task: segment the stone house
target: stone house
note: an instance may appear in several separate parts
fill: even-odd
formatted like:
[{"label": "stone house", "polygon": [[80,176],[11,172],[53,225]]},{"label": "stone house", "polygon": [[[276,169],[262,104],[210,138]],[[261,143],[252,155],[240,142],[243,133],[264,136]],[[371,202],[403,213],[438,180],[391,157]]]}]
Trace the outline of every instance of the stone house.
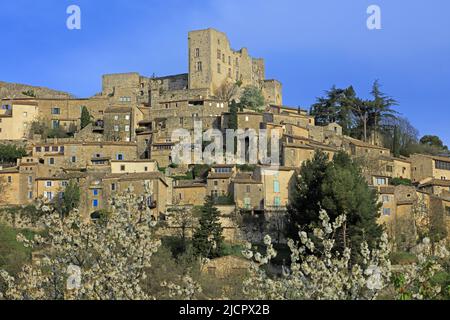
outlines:
[{"label": "stone house", "polygon": [[213,165],[208,175],[207,180],[207,194],[215,199],[222,197],[233,196],[232,180],[236,173],[236,165]]},{"label": "stone house", "polygon": [[264,209],[266,211],[284,211],[294,195],[298,174],[298,169],[291,167],[283,167],[275,168],[259,166],[255,171],[255,178],[262,181],[263,185]]},{"label": "stone house", "polygon": [[262,181],[255,180],[252,173],[244,172],[240,172],[236,174],[233,180],[234,194],[234,199],[236,206],[237,210],[248,211],[253,213],[258,212],[264,212],[264,187]]},{"label": "stone house", "polygon": [[[101,195],[105,202],[112,198],[113,196],[122,194],[132,187],[134,193],[137,195],[143,194],[146,185],[150,188],[151,197],[147,201],[150,208],[155,219],[163,218],[166,214],[166,207],[172,203],[172,189],[164,175],[159,172],[146,172],[144,173],[112,174],[104,176],[101,181],[102,191]],[[100,207],[97,209],[108,209],[108,204],[104,202],[104,208]]]},{"label": "stone house", "polygon": [[173,203],[179,205],[184,205],[201,206],[204,204],[207,193],[207,187],[206,183],[202,181],[192,180],[180,180],[176,181],[173,187]]},{"label": "stone house", "polygon": [[120,161],[118,160],[114,160],[110,161],[111,172],[112,174],[123,173],[137,173],[154,172],[158,172],[158,167],[156,161],[152,160],[143,159],[141,160],[129,160],[131,161],[124,160]]},{"label": "stone house", "polygon": [[367,143],[344,135],[343,140],[343,149],[353,157],[358,158],[378,158],[381,156],[390,156],[391,154],[389,149],[380,146]]},{"label": "stone house", "polygon": [[55,141],[32,143],[32,153],[34,157],[38,158],[40,163],[59,168],[83,169],[88,166],[103,165],[108,165],[108,161],[115,160],[121,161],[128,160],[137,160],[137,144],[129,142],[84,142],[60,139]]},{"label": "stone house", "polygon": [[421,183],[425,179],[450,180],[450,157],[436,156],[424,155],[418,154],[414,154],[410,156],[412,164],[412,178],[413,182]]},{"label": "stone house", "polygon": [[2,168],[0,171],[0,184],[1,190],[0,201],[0,205],[22,205],[21,196],[22,192],[21,191],[21,175],[19,170],[16,166],[11,168]]},{"label": "stone house", "polygon": [[30,135],[30,130],[32,122],[38,118],[38,106],[36,102],[32,101],[21,101],[17,100],[10,103],[2,102],[0,110],[0,140],[19,140],[28,139]]}]

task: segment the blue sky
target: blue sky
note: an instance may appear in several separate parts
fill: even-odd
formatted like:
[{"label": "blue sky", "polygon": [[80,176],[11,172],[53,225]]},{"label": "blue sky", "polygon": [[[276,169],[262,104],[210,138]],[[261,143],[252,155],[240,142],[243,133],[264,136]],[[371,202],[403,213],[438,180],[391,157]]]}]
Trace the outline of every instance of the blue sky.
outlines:
[{"label": "blue sky", "polygon": [[[136,71],[144,75],[163,75],[187,72],[187,34],[189,30],[214,27],[228,34],[234,48],[247,47],[253,56],[266,58],[266,77],[279,79],[284,85],[284,101],[287,105],[307,107],[334,84],[341,87],[353,85],[361,97],[367,95],[374,80],[379,78],[383,90],[401,102],[398,110],[418,128],[421,134],[437,134],[450,146],[450,99],[446,98],[450,88],[450,0],[339,0],[202,0],[112,0],[106,1],[78,0],[1,0],[0,5],[0,38],[3,46],[0,52],[0,80],[45,86],[70,92],[80,97],[90,96],[101,90],[101,75],[107,73]],[[71,31],[66,28],[66,8],[71,4],[79,5],[82,13],[82,30]],[[382,15],[382,30],[368,30],[366,26],[366,8],[372,4],[380,5]]]}]

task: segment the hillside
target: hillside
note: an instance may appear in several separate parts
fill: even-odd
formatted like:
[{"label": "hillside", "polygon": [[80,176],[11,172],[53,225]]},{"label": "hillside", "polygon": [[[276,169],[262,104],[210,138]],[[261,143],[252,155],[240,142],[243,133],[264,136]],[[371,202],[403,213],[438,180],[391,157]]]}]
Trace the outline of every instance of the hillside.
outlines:
[{"label": "hillside", "polygon": [[[54,90],[47,88],[15,83],[11,83],[0,81],[0,99],[9,98],[29,98],[34,96],[38,98],[63,98],[74,97],[70,93]],[[27,92],[29,94],[23,94]]]}]

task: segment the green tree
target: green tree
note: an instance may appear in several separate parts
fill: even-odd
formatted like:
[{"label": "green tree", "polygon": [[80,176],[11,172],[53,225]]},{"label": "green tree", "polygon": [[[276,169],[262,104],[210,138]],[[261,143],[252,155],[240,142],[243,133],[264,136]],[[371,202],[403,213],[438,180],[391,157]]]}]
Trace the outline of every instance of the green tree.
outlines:
[{"label": "green tree", "polygon": [[81,116],[81,129],[83,129],[88,125],[91,123],[91,116],[86,106],[84,106],[82,107]]},{"label": "green tree", "polygon": [[444,144],[441,139],[437,136],[433,135],[425,135],[420,139],[420,143],[424,145],[429,145],[427,146],[439,148],[444,150],[448,150],[448,147],[444,145]]},{"label": "green tree", "polygon": [[237,130],[238,128],[237,114],[239,110],[239,107],[238,102],[237,104],[235,100],[232,100],[230,104],[229,111],[230,109],[230,118],[228,127],[231,129]]},{"label": "green tree", "polygon": [[317,102],[311,106],[311,115],[315,116],[315,121],[317,125],[326,125],[335,122],[342,126],[344,134],[349,135],[352,125],[352,106],[356,97],[356,94],[352,86],[345,89],[341,89],[334,86],[331,89],[325,92],[325,97],[317,98]]},{"label": "green tree", "polygon": [[371,94],[373,98],[369,103],[368,121],[368,125],[369,129],[373,132],[379,132],[383,130],[382,124],[384,119],[396,119],[398,113],[391,108],[398,105],[398,101],[380,91],[381,86],[378,80],[373,83]]},{"label": "green tree", "polygon": [[316,152],[312,160],[308,160],[302,165],[299,179],[294,197],[294,201],[292,201],[288,207],[288,215],[290,222],[287,224],[288,228],[288,236],[293,239],[297,240],[299,227],[302,230],[306,230],[311,222],[315,221],[319,221],[319,213],[321,209],[321,202],[324,197],[322,190],[322,186],[324,182],[326,172],[329,165],[328,158],[326,154],[322,152]]},{"label": "green tree", "polygon": [[55,208],[62,217],[66,216],[73,210],[78,208],[80,203],[80,199],[81,195],[80,188],[74,180],[70,180],[63,193],[61,197],[57,200],[55,204]]},{"label": "green tree", "polygon": [[195,255],[207,258],[213,258],[220,257],[223,251],[223,245],[224,239],[222,235],[223,229],[219,219],[220,214],[218,210],[214,205],[212,197],[207,196],[204,204],[200,209],[201,214],[198,227],[195,231],[193,237],[193,247]]},{"label": "green tree", "polygon": [[[382,230],[376,221],[379,215],[379,206],[376,192],[370,189],[362,174],[359,167],[348,155],[343,152],[336,154],[331,162],[327,162],[327,156],[321,152],[317,152],[313,160],[303,165],[301,171],[301,177],[297,189],[297,195],[293,203],[288,207],[288,212],[291,223],[299,225],[301,230],[311,232],[311,226],[320,222],[319,213],[321,209],[325,210],[332,220],[345,213],[347,219],[340,230],[335,236],[340,248],[347,246],[353,248],[355,253],[359,251],[359,247],[363,240],[372,245],[380,238]],[[296,239],[296,235],[291,233]]]},{"label": "green tree", "polygon": [[248,86],[244,88],[240,101],[241,105],[244,107],[255,110],[259,110],[264,106],[265,102],[264,96],[263,95],[261,89],[255,86]]},{"label": "green tree", "polygon": [[341,233],[338,237],[343,247],[351,246],[356,253],[362,241],[367,241],[370,245],[374,245],[379,239],[382,233],[382,229],[377,222],[380,206],[378,202],[378,197],[375,191],[371,190],[362,174],[359,166],[351,159],[349,155],[343,152],[340,152],[335,155],[331,164],[327,169],[322,187],[322,191],[324,195],[322,202],[323,207],[331,217],[337,217],[345,213],[347,220],[342,226]]},{"label": "green tree", "polygon": [[16,163],[17,159],[21,158],[27,155],[26,151],[23,147],[19,147],[15,145],[11,144],[1,144],[0,147],[0,163]]}]

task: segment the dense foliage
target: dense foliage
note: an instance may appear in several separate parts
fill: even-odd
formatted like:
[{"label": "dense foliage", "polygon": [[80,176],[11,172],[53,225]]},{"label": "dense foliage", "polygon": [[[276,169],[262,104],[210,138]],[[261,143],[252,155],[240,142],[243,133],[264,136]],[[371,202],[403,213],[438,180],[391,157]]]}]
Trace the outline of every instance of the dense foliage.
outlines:
[{"label": "dense foliage", "polygon": [[214,201],[211,196],[206,197],[204,205],[200,209],[201,214],[198,227],[195,231],[193,237],[193,246],[195,255],[205,258],[216,258],[222,255],[223,247],[223,238],[222,234],[223,230],[220,220],[220,213],[214,205]]},{"label": "dense foliage", "polygon": [[296,195],[288,210],[291,228],[290,237],[298,240],[298,233],[295,229],[298,225],[302,231],[312,232],[311,226],[317,225],[320,221],[319,212],[325,209],[332,221],[343,215],[347,218],[334,238],[341,250],[346,247],[352,248],[354,252],[358,252],[356,248],[364,241],[368,242],[371,247],[378,241],[382,231],[377,222],[379,215],[379,206],[376,193],[370,189],[361,173],[360,168],[351,159],[348,155],[342,152],[335,155],[332,161],[329,161],[327,155],[321,152],[317,152],[312,160],[305,163],[301,169]]},{"label": "dense foliage", "polygon": [[15,145],[11,144],[0,144],[0,163],[5,163],[16,164],[17,160],[27,155],[26,151],[23,147],[19,147]]}]

